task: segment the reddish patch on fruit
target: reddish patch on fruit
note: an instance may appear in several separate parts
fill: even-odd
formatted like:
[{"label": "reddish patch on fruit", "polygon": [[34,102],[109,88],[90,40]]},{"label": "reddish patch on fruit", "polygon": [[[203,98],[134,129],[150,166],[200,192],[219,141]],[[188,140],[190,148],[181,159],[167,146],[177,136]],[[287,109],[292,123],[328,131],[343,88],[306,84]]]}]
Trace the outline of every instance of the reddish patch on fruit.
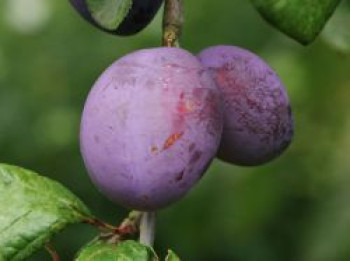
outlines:
[{"label": "reddish patch on fruit", "polygon": [[190,100],[191,99],[183,100],[180,95],[180,97],[181,101],[179,102],[177,107],[177,111],[180,115],[183,114],[188,113],[193,111],[195,107],[195,105],[194,101]]},{"label": "reddish patch on fruit", "polygon": [[228,70],[227,66],[223,66],[215,70],[216,69],[211,70],[214,72],[212,73],[216,73],[215,78],[215,79],[219,86],[227,86],[229,84],[230,80],[229,76],[228,78],[229,68]]},{"label": "reddish patch on fruit", "polygon": [[163,150],[165,150],[169,148],[174,145],[176,141],[182,137],[183,133],[183,132],[179,133],[175,133],[170,135],[165,142],[163,146]]},{"label": "reddish patch on fruit", "polygon": [[215,136],[220,132],[222,127],[220,113],[219,115],[220,108],[218,108],[219,102],[219,98],[214,91],[208,90],[205,93],[201,91],[197,91],[193,94],[197,96],[195,97],[199,97],[202,102],[204,106],[201,106],[199,112],[198,110],[197,118],[200,123],[205,122],[207,126],[207,132],[211,135]]}]

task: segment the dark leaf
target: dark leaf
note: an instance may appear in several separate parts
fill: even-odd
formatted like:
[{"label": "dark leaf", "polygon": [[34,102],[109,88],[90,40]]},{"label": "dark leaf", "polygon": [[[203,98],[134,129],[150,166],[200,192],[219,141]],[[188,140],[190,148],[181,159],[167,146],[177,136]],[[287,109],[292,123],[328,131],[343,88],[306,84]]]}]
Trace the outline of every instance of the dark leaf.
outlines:
[{"label": "dark leaf", "polygon": [[274,26],[286,34],[303,44],[309,44],[314,40],[321,31],[341,0],[307,0],[309,1],[301,0],[251,0],[254,5],[264,18]]}]

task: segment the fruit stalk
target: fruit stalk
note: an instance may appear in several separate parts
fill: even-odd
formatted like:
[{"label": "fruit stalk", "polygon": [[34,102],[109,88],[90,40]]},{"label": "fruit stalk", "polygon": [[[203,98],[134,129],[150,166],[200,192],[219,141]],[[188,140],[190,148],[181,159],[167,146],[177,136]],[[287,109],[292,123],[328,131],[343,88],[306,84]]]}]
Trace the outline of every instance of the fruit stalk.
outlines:
[{"label": "fruit stalk", "polygon": [[163,19],[163,46],[172,47],[179,47],[179,41],[181,34],[182,30],[183,18],[183,0],[165,0],[164,12]]},{"label": "fruit stalk", "polygon": [[156,214],[155,212],[143,212],[141,219],[140,226],[140,235],[139,242],[142,244],[149,246],[153,246],[155,234]]},{"label": "fruit stalk", "polygon": [[51,257],[52,261],[60,261],[60,258],[57,252],[53,246],[50,242],[46,242],[45,245],[45,249],[47,250]]}]

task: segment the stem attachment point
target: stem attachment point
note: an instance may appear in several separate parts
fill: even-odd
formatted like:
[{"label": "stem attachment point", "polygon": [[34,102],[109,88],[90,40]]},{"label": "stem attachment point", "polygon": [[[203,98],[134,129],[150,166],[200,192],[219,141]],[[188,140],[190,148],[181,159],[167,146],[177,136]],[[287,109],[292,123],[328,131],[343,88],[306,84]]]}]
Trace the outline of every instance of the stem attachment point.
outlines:
[{"label": "stem attachment point", "polygon": [[155,233],[156,217],[156,213],[154,212],[143,212],[141,219],[140,226],[140,235],[139,242],[142,244],[152,247],[154,242]]}]

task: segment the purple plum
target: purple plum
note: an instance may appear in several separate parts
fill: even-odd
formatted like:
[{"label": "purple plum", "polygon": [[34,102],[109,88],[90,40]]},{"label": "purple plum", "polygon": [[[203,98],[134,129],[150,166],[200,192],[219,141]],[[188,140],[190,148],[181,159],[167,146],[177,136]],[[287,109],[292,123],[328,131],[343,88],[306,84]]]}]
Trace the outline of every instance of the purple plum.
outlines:
[{"label": "purple plum", "polygon": [[294,130],[293,117],[291,111],[290,103],[285,88],[277,74],[260,58],[254,54],[246,50],[232,46],[215,46],[203,50],[198,56],[203,65],[208,68],[217,86],[222,92],[224,103],[224,127],[222,139],[218,155],[219,158],[227,162],[239,165],[248,166],[254,166],[263,164],[270,161],[278,156],[288,147],[291,142]]},{"label": "purple plum", "polygon": [[86,0],[69,0],[70,2],[77,11],[79,13],[88,21],[95,26],[104,31],[114,34],[124,36],[136,34],[142,30],[151,22],[158,11],[163,1],[164,0],[133,0],[131,9],[128,14],[123,21],[117,28],[113,30],[103,27],[96,22],[92,16],[89,10],[87,5]]},{"label": "purple plum", "polygon": [[123,57],[111,65],[99,78],[90,92],[85,105],[82,117],[80,139],[82,156],[90,176],[96,187],[112,201],[128,208],[146,211],[156,210],[178,200],[186,194],[202,176],[217,152],[220,142],[223,124],[223,113],[221,95],[210,75],[195,56],[179,48],[162,47],[137,51]]}]

